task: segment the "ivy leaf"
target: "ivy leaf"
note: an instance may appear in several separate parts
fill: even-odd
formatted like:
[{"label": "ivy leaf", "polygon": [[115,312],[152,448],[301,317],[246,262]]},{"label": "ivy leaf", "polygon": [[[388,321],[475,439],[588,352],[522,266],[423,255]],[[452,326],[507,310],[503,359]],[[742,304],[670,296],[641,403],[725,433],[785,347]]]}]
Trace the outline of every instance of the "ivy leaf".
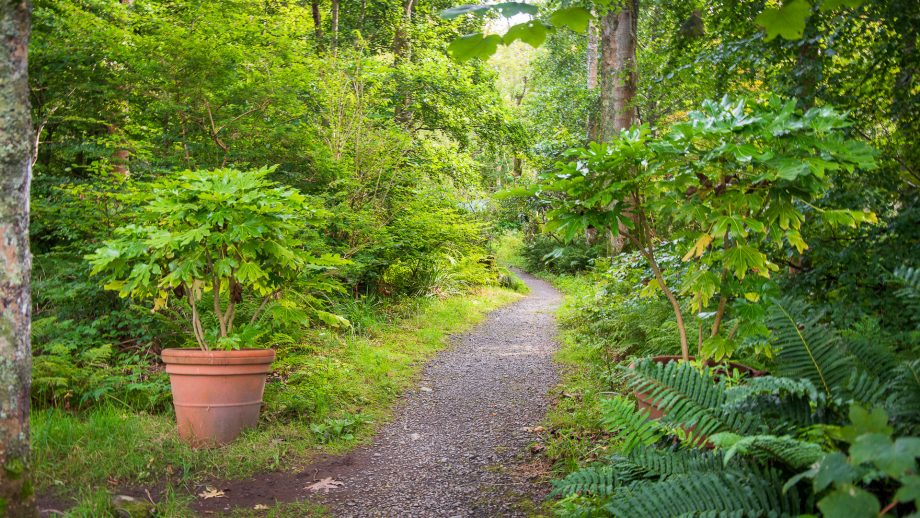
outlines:
[{"label": "ivy leaf", "polygon": [[475,33],[460,37],[452,41],[448,47],[448,51],[455,60],[464,61],[474,58],[488,58],[496,52],[498,46],[502,41],[502,36],[494,35],[485,36],[481,33]]},{"label": "ivy leaf", "polygon": [[509,45],[518,39],[535,48],[539,47],[545,41],[548,31],[545,25],[538,21],[531,21],[523,23],[517,24],[511,27],[506,33],[503,38],[504,44]]},{"label": "ivy leaf", "polygon": [[453,19],[466,14],[474,14],[481,17],[489,11],[499,11],[504,17],[511,17],[520,14],[525,14],[536,15],[539,9],[533,5],[520,2],[504,2],[501,3],[485,5],[479,4],[468,4],[449,8],[443,10],[439,13],[442,18],[449,19]]},{"label": "ivy leaf", "polygon": [[811,5],[806,0],[794,0],[778,8],[767,8],[755,18],[755,22],[764,28],[767,34],[766,41],[771,41],[778,35],[788,40],[800,39],[804,32],[806,20],[811,12]]},{"label": "ivy leaf", "polygon": [[585,32],[592,17],[591,13],[588,10],[581,7],[570,7],[557,10],[549,16],[549,21],[554,25],[558,27],[567,27],[576,32],[581,33]]}]

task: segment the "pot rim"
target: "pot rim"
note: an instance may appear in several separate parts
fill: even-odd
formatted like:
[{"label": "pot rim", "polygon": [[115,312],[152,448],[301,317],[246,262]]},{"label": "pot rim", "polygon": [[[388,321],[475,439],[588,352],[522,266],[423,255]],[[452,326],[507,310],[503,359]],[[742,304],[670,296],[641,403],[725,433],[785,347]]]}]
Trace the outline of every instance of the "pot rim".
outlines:
[{"label": "pot rim", "polygon": [[197,349],[171,348],[162,350],[161,355],[162,361],[167,364],[202,365],[235,365],[258,364],[271,364],[275,358],[275,351],[271,349],[212,350],[208,351]]}]

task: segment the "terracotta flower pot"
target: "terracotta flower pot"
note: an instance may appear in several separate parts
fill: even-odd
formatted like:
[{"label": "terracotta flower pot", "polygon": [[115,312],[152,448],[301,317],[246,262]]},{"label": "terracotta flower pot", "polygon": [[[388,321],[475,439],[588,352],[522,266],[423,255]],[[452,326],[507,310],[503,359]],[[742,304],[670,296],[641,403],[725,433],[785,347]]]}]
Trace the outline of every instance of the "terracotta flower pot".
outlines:
[{"label": "terracotta flower pot", "polygon": [[[664,412],[655,404],[650,395],[644,392],[634,391],[633,394],[637,401],[637,406],[639,410],[647,409],[649,413],[649,418],[655,420],[659,419],[664,416]],[[745,365],[733,362],[727,362],[727,366],[745,373],[751,377],[765,376],[766,372],[757,370]],[[663,364],[682,360],[682,356],[676,355],[663,355],[661,356],[650,357],[653,362]],[[706,444],[707,438],[704,434],[696,438],[694,444],[699,445]],[[718,376],[720,365],[710,360],[706,364],[711,367],[716,367],[716,372]],[[695,425],[688,428],[682,427],[690,436],[694,433]],[[628,366],[631,370],[635,365],[635,361]],[[691,355],[690,360],[696,359]]]},{"label": "terracotta flower pot", "polygon": [[161,354],[170,378],[179,435],[194,447],[218,446],[233,441],[243,429],[257,426],[266,377],[276,354],[271,350],[202,351],[195,349],[166,349]]}]

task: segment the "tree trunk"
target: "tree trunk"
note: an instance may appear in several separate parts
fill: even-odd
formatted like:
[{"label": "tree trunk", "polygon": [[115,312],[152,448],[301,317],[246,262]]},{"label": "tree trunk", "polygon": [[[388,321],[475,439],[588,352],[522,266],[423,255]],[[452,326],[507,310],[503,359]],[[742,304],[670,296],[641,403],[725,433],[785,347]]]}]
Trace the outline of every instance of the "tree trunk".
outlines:
[{"label": "tree trunk", "polygon": [[[411,21],[414,4],[414,0],[404,0],[402,7],[402,18],[396,27],[393,43],[394,62],[397,66],[409,60],[410,58],[411,44],[408,32]],[[397,96],[394,111],[394,117],[396,121],[403,125],[408,125],[412,117],[409,108],[411,101],[411,95],[406,84],[397,85]]]},{"label": "tree trunk", "polygon": [[602,84],[601,99],[601,137],[608,141],[619,134],[620,130],[629,128],[636,120],[636,106],[635,101],[637,86],[636,53],[636,36],[638,12],[638,0],[627,0],[620,11],[607,13],[602,20],[601,33],[602,56],[601,67]]},{"label": "tree trunk", "polygon": [[[599,135],[603,141],[609,141],[618,136],[621,130],[629,128],[638,119],[635,100],[637,88],[636,47],[638,8],[638,0],[625,0],[621,10],[610,12],[603,17],[601,25],[601,43],[602,49],[601,72],[601,83]],[[624,229],[620,228],[608,232],[611,253],[620,253],[625,245]]]},{"label": "tree trunk", "polygon": [[339,20],[339,12],[340,0],[332,0],[331,17],[332,46],[332,48],[336,51],[338,42]]},{"label": "tree trunk", "polygon": [[586,54],[587,76],[587,89],[592,90],[597,87],[598,71],[598,50],[599,40],[596,28],[592,20],[587,27],[588,38]]},{"label": "tree trunk", "polygon": [[0,5],[0,152],[0,268],[0,515],[15,517],[37,515],[30,477],[29,458],[29,414],[31,370],[30,333],[31,313],[30,285],[31,259],[29,248],[29,196],[32,156],[31,150],[33,134],[31,127],[27,60],[30,26],[30,3],[26,0],[1,0]]},{"label": "tree trunk", "polygon": [[[586,86],[589,91],[596,89],[598,80],[598,67],[599,39],[597,29],[593,21],[590,21],[587,29],[588,37],[586,53],[586,61],[587,77]],[[588,141],[597,141],[599,134],[599,105],[595,103],[595,106],[589,111],[586,123],[586,137]]]},{"label": "tree trunk", "polygon": [[317,41],[317,45],[322,45],[323,36],[322,27],[322,22],[319,4],[318,0],[312,0],[311,4],[315,35]]}]

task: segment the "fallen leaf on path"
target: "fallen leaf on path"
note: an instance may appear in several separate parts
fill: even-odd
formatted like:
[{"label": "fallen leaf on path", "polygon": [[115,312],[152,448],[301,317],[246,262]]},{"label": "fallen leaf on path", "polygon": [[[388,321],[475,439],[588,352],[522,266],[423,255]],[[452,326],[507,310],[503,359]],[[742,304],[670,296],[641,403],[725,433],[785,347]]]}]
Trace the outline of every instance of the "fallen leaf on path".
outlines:
[{"label": "fallen leaf on path", "polygon": [[204,491],[198,493],[198,496],[205,499],[217,498],[225,496],[224,492],[212,486],[206,486]]},{"label": "fallen leaf on path", "polygon": [[545,427],[541,426],[533,427],[531,431],[534,433],[541,433],[545,431]]},{"label": "fallen leaf on path", "polygon": [[267,505],[263,504],[257,504],[252,508],[255,510],[268,510],[269,508]]},{"label": "fallen leaf on path", "polygon": [[307,490],[312,491],[321,491],[327,492],[332,489],[336,489],[344,485],[342,482],[335,480],[331,477],[327,477],[316,482],[306,487]]}]

